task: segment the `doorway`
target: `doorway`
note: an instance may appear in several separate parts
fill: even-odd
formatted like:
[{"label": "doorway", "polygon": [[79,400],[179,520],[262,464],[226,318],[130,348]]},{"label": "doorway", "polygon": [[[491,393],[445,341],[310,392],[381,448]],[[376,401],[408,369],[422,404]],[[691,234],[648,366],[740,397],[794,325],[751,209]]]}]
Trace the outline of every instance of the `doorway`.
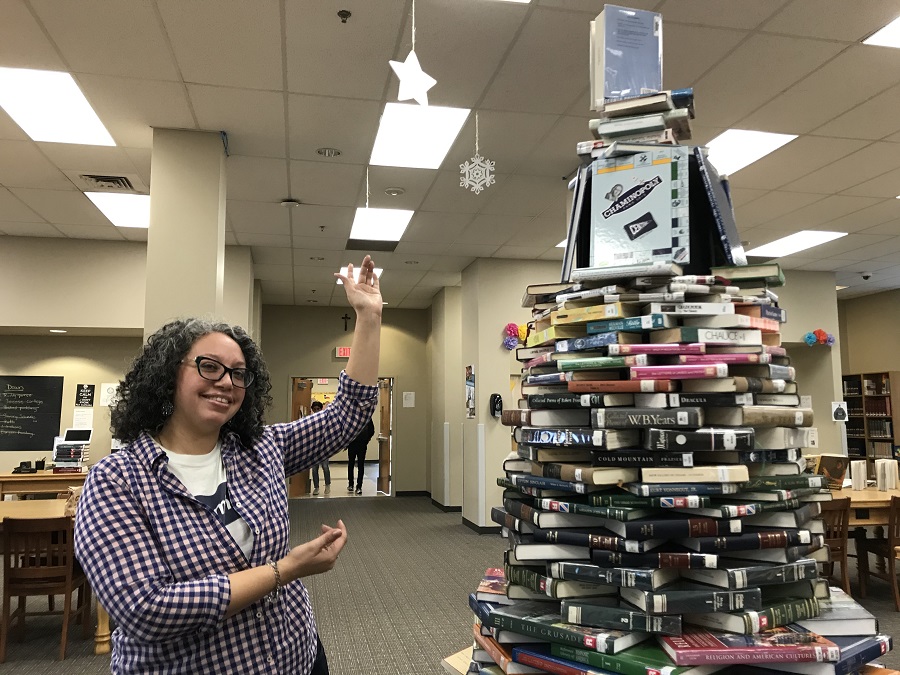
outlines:
[{"label": "doorway", "polygon": [[[376,432],[367,448],[361,496],[390,496],[392,492],[391,475],[391,466],[393,430],[393,378],[385,377],[378,380],[378,402],[373,416]],[[311,472],[307,471],[289,478],[289,497],[294,498],[321,498],[354,497],[354,493],[347,490],[349,471],[347,450],[343,449],[331,457],[329,463],[331,485],[327,495],[324,484],[324,470],[318,468],[320,487],[318,494],[313,494],[314,487]],[[310,414],[310,407],[313,401],[320,401],[326,406],[332,402],[337,391],[338,377],[291,377],[291,420]]]}]

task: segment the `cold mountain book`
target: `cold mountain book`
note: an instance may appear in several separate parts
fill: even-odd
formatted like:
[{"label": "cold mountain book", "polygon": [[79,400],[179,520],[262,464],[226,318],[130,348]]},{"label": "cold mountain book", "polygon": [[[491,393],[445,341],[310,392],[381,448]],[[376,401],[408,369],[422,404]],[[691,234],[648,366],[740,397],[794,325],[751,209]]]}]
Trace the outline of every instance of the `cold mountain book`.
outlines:
[{"label": "cold mountain book", "polygon": [[741,635],[688,627],[681,636],[661,637],[660,643],[664,650],[677,665],[699,665],[703,664],[809,662],[838,661],[841,652],[834,642],[810,632],[795,624],[764,631],[753,635]]},{"label": "cold mountain book", "polygon": [[654,452],[641,449],[610,450],[592,451],[592,464],[596,466],[641,467],[647,466],[668,467],[690,467],[694,465],[693,452]]},{"label": "cold mountain book", "polygon": [[761,592],[759,588],[735,590],[722,590],[702,584],[679,581],[669,586],[653,591],[625,588],[619,589],[620,597],[635,606],[648,612],[678,614],[689,613],[723,612],[762,609]]},{"label": "cold mountain book", "polygon": [[591,582],[605,584],[613,586],[637,588],[645,590],[655,590],[678,579],[680,571],[676,568],[658,569],[616,568],[609,568],[578,562],[563,562],[549,562],[550,575],[556,578]]},{"label": "cold mountain book", "polygon": [[798,621],[798,623],[809,630],[827,637],[834,636],[876,636],[879,628],[877,619],[850,596],[838,587],[831,587],[830,592],[830,597],[819,600],[819,616]]},{"label": "cold mountain book", "polygon": [[685,428],[689,429],[704,426],[704,410],[698,407],[684,408],[675,408],[663,410],[652,408],[636,408],[632,407],[619,410],[610,410],[602,408],[593,408],[590,413],[590,422],[592,427],[600,429],[619,429],[652,427],[669,428]]},{"label": "cold mountain book", "polygon": [[730,590],[744,589],[770,585],[818,579],[818,572],[816,560],[807,559],[781,564],[753,563],[745,561],[735,561],[720,557],[719,561],[723,568],[715,569],[688,569],[682,571],[682,576],[687,579]]},{"label": "cold mountain book", "polygon": [[679,635],[682,630],[682,617],[678,615],[653,615],[620,605],[612,606],[597,603],[574,600],[563,600],[560,605],[562,619],[570,623],[597,628],[616,629],[668,635]]},{"label": "cold mountain book", "polygon": [[[834,636],[829,638],[840,650],[840,658],[834,663],[794,663],[786,664],[781,670],[785,672],[796,673],[803,675],[849,675],[858,671],[863,672],[867,663],[878,660],[892,648],[892,638],[887,635],[878,635],[873,637],[843,636]],[[892,672],[881,669],[887,673]]]},{"label": "cold mountain book", "polygon": [[627,468],[596,466],[581,464],[553,463],[534,463],[532,467],[532,474],[542,476],[592,485],[615,485],[621,482],[635,481],[639,475],[639,470],[635,468]]},{"label": "cold mountain book", "polygon": [[819,603],[814,597],[806,599],[796,599],[770,604],[759,610],[747,610],[732,612],[690,613],[684,614],[684,621],[689,624],[701,626],[714,630],[720,630],[748,635],[797,622],[817,616],[819,612]]},{"label": "cold mountain book", "polygon": [[586,409],[557,409],[553,410],[531,409],[504,409],[501,414],[501,424],[508,426],[543,426],[547,427],[562,426],[586,426],[590,424],[590,412]]},{"label": "cold mountain book", "polygon": [[739,483],[750,479],[746,466],[738,465],[718,465],[716,466],[695,466],[690,468],[656,467],[645,468],[641,469],[641,481],[647,483]]},{"label": "cold mountain book", "polygon": [[562,645],[551,645],[551,653],[559,657],[600,668],[606,673],[619,673],[623,675],[708,675],[724,667],[716,665],[688,666],[676,666],[659,645],[653,641],[647,641],[623,651],[616,655],[597,654],[586,650]]},{"label": "cold mountain book", "polygon": [[753,428],[739,429],[724,429],[704,428],[692,431],[653,428],[649,428],[644,433],[644,447],[649,450],[674,450],[695,451],[718,450],[751,450],[754,446],[755,434]]}]

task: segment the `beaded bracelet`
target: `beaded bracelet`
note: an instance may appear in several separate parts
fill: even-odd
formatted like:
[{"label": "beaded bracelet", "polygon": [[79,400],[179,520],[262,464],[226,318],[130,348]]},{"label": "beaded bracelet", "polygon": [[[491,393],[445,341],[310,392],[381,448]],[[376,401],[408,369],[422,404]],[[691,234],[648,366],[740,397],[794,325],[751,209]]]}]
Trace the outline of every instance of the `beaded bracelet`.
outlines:
[{"label": "beaded bracelet", "polygon": [[278,568],[277,561],[268,558],[267,563],[273,570],[275,578],[275,588],[267,597],[268,600],[275,601],[279,594],[282,586],[280,573]]}]

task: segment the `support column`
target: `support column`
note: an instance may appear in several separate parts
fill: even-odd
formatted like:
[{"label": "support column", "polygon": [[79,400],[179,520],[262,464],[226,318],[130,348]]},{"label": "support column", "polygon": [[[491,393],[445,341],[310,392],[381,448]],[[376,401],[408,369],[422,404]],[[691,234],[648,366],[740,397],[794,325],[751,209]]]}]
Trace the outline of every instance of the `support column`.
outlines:
[{"label": "support column", "polygon": [[144,329],[145,337],[173,318],[189,316],[221,317],[223,310],[225,215],[226,180],[224,148],[219,133],[161,129],[154,129],[152,150],[150,227],[148,235]]}]

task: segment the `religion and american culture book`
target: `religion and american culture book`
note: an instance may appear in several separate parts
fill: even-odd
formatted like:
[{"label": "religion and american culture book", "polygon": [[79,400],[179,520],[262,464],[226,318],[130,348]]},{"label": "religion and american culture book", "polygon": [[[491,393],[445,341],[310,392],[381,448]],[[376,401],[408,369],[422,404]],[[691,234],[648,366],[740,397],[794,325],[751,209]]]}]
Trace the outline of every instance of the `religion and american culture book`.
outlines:
[{"label": "religion and american culture book", "polygon": [[840,657],[840,650],[835,643],[794,624],[790,624],[751,635],[745,635],[687,627],[681,636],[660,636],[659,641],[664,650],[677,665],[686,665],[746,663],[816,662],[837,661]]}]

